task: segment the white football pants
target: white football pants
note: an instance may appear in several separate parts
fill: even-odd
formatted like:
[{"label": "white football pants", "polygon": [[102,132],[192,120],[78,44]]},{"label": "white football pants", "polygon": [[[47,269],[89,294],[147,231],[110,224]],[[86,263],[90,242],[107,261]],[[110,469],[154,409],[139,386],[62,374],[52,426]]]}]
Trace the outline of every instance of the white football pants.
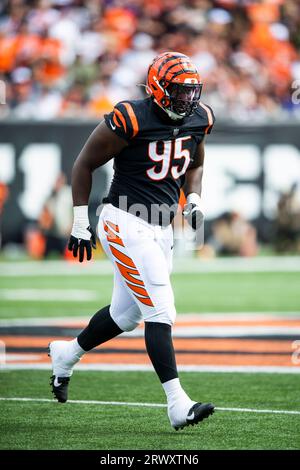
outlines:
[{"label": "white football pants", "polygon": [[98,229],[98,235],[104,250],[114,266],[114,285],[110,311],[111,316],[120,329],[127,332],[135,329],[142,320],[165,323],[170,325],[174,324],[176,313],[174,303],[174,298],[169,276],[172,266],[173,231],[171,225],[165,228],[152,225],[135,216],[117,208],[110,204],[106,204],[103,209],[99,218]]}]

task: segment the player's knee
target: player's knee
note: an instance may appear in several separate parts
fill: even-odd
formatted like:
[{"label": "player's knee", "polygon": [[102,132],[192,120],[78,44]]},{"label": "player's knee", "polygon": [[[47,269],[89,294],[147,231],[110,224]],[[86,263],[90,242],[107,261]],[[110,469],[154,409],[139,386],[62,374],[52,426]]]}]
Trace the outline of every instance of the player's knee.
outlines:
[{"label": "player's knee", "polygon": [[169,305],[171,304],[154,309],[145,319],[145,321],[149,321],[163,323],[167,324],[171,326],[174,324],[176,316],[176,312],[175,305]]},{"label": "player's knee", "polygon": [[171,326],[175,323],[176,313],[176,311],[175,306],[171,306],[173,307],[169,307],[165,312],[164,311],[160,318],[164,319],[164,321],[163,322],[168,324]]},{"label": "player's knee", "polygon": [[139,324],[141,320],[129,319],[119,319],[119,326],[122,330],[126,332],[133,331]]},{"label": "player's knee", "polygon": [[119,327],[122,330],[128,332],[133,330],[138,326],[142,319],[142,316],[140,311],[134,304],[133,306],[129,308],[125,311],[112,311],[110,312],[111,316],[115,322]]}]

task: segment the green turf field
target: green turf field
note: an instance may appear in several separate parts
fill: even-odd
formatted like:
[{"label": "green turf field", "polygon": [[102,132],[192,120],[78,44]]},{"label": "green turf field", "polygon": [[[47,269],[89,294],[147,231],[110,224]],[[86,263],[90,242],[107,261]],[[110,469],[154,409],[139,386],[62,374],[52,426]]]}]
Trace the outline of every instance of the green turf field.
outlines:
[{"label": "green turf field", "polygon": [[[211,417],[199,425],[177,432],[172,430],[168,421],[165,408],[80,404],[73,403],[0,401],[0,420],[1,426],[0,449],[135,449],[170,450],[185,449],[189,450],[214,449],[300,449],[300,414],[223,411],[219,410]],[[300,272],[244,272],[228,273],[213,273],[173,274],[173,284],[178,312],[261,312],[280,313],[299,312],[300,298],[299,292]],[[112,289],[112,275],[84,275],[58,276],[53,275],[0,277],[0,319],[43,317],[88,316],[109,302]],[[211,401],[219,408],[247,408],[253,410],[287,410],[300,411],[300,374],[202,373],[183,372],[181,376],[183,385],[192,398]],[[148,403],[165,403],[164,396],[154,372],[81,372],[77,371],[72,378],[70,398],[74,400],[94,400]],[[0,397],[21,397],[51,399],[48,371],[5,371],[0,369]],[[72,290],[92,295],[90,300],[72,300]],[[60,293],[64,293],[66,300],[58,300]]]},{"label": "green turf field", "polygon": [[[1,429],[1,449],[138,449],[169,450],[186,449],[190,450],[213,449],[300,449],[300,415],[276,414],[268,413],[219,411],[199,425],[176,432],[170,427],[165,408],[147,408],[143,407],[79,404],[1,402],[1,413],[0,417]],[[182,373],[182,382],[188,392],[193,396],[201,395],[203,400],[210,400],[218,407],[225,407],[278,410],[300,410],[299,376],[290,374],[244,374]],[[70,398],[76,400],[95,400],[133,402],[164,403],[164,397],[159,384],[154,374],[149,372],[78,372],[73,376]],[[49,373],[45,371],[34,371],[29,373],[25,371],[0,372],[0,395],[4,396],[46,398],[50,398],[48,383]]]},{"label": "green turf field", "polygon": [[[175,294],[177,311],[181,313],[192,312],[281,312],[298,311],[300,304],[299,288],[300,284],[300,272],[289,272],[275,273],[211,273],[173,274],[172,278]],[[95,276],[86,275],[64,277],[58,276],[4,277],[0,277],[0,290],[11,291],[31,289],[43,289],[52,291],[52,298],[48,300],[29,299],[9,300],[2,298],[0,302],[0,318],[17,318],[51,316],[77,316],[88,315],[98,310],[100,306],[107,305],[110,301],[112,289],[112,279],[110,275]],[[92,300],[72,300],[72,292],[70,292],[69,300],[57,300],[55,291],[66,291],[69,290],[90,291],[96,298]]]}]

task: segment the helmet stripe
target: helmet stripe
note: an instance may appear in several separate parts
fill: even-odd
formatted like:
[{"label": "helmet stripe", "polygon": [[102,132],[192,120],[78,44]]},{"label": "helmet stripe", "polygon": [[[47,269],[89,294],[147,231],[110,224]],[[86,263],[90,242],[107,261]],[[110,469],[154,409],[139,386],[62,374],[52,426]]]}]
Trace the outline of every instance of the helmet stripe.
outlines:
[{"label": "helmet stripe", "polygon": [[173,55],[173,56],[165,58],[161,63],[158,68],[158,73],[159,75],[164,65],[169,62],[175,60],[182,58],[182,55]]},{"label": "helmet stripe", "polygon": [[166,70],[164,74],[164,80],[165,78],[171,69],[177,66],[182,65],[177,63],[175,64],[173,64],[169,66]]},{"label": "helmet stripe", "polygon": [[196,73],[190,70],[183,69],[179,71],[174,73],[172,77],[172,79],[184,73],[191,74],[192,72],[192,74]]},{"label": "helmet stripe", "polygon": [[165,64],[165,65],[161,70],[161,77],[164,78],[165,78],[166,74],[165,70],[169,69],[167,68],[173,66],[175,67],[179,67],[182,68],[184,61],[179,61],[178,59],[174,59],[172,64]]}]

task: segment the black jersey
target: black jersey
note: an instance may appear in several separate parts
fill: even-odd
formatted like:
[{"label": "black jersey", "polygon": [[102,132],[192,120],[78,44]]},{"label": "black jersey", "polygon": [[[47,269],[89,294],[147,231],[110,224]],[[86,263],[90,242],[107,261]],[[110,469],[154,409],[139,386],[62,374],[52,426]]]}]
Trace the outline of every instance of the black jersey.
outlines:
[{"label": "black jersey", "polygon": [[183,119],[180,123],[164,118],[165,113],[150,98],[133,101],[126,101],[118,103],[110,114],[105,115],[105,121],[108,127],[119,136],[128,142],[128,146],[123,149],[114,159],[114,175],[108,196],[104,201],[140,217],[153,224],[168,225],[176,214],[180,193],[180,188],[183,186],[187,169],[192,166],[197,146],[203,139],[206,133],[210,133],[214,122],[214,116],[210,107],[201,103],[192,116]]}]

